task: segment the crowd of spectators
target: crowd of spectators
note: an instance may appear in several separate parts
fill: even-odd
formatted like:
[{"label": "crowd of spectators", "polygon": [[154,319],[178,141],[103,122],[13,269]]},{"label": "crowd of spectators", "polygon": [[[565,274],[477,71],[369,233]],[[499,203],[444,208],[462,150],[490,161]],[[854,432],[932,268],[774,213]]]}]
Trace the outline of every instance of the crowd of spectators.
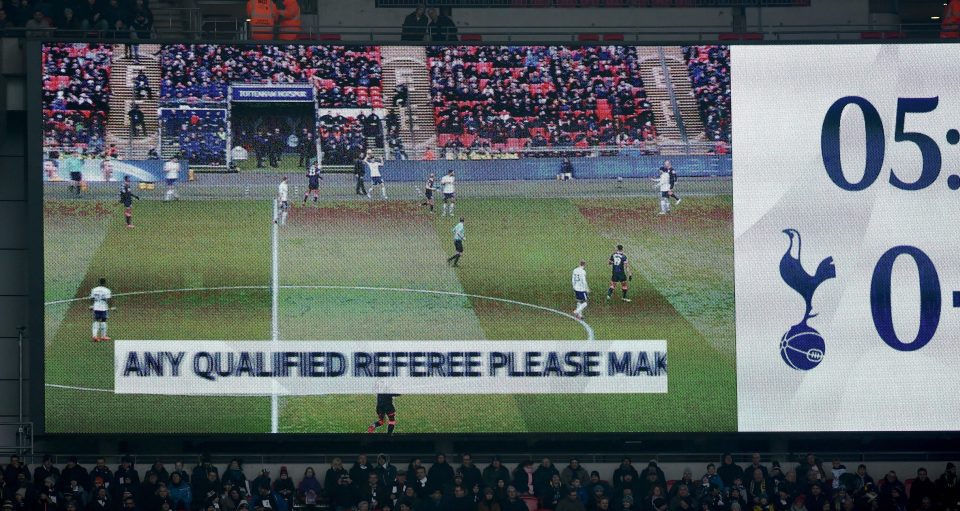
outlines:
[{"label": "crowd of spectators", "polygon": [[953,511],[960,508],[960,488],[955,465],[950,462],[935,481],[922,466],[908,479],[902,481],[892,469],[875,481],[864,464],[850,469],[837,460],[827,465],[811,453],[798,463],[764,462],[756,453],[749,462],[739,466],[729,454],[697,471],[687,467],[680,478],[670,481],[655,460],[637,467],[626,457],[610,475],[591,470],[574,458],[561,468],[548,459],[524,461],[511,470],[496,456],[482,469],[469,454],[463,454],[456,468],[440,453],[428,467],[417,457],[399,468],[383,453],[372,460],[361,454],[349,468],[337,457],[321,475],[311,466],[297,479],[283,466],[275,478],[265,469],[249,478],[240,459],[233,459],[223,471],[204,456],[190,469],[181,460],[168,467],[156,460],[141,476],[131,457],[124,457],[115,471],[100,457],[89,470],[72,457],[61,470],[47,457],[32,471],[14,455],[4,469],[0,497],[6,510],[15,511],[291,511],[295,509],[343,511],[823,511]]},{"label": "crowd of spectators", "polygon": [[488,147],[495,151],[554,147],[638,146],[657,137],[653,112],[641,79],[636,48],[627,46],[596,46],[576,47],[554,46],[432,46],[427,48],[431,79],[431,92],[438,134],[438,146],[454,150],[473,147]]},{"label": "crowd of spectators", "polygon": [[226,128],[226,110],[208,109],[161,109],[159,113],[162,140],[164,145],[175,144],[182,158],[191,164],[204,165],[224,165],[226,161],[227,135]]},{"label": "crowd of spectators", "polygon": [[224,101],[229,83],[261,84],[283,84],[312,83],[315,87],[320,108],[382,108],[380,49],[376,46],[260,45],[255,46],[198,45],[163,45],[161,56],[162,80],[160,86],[160,97],[167,102],[189,103],[203,101]]},{"label": "crowd of spectators", "polygon": [[341,165],[349,165],[363,156],[368,148],[384,148],[384,140],[380,117],[375,113],[362,113],[355,117],[346,117],[341,114],[324,114],[319,119],[320,130],[319,134],[324,164]]},{"label": "crowd of spectators", "polygon": [[689,70],[692,83],[707,136],[710,141],[729,143],[731,130],[730,52],[728,46],[688,46],[682,48]]},{"label": "crowd of spectators", "polygon": [[84,149],[90,144],[101,148],[105,135],[107,115],[109,111],[110,86],[109,82],[112,57],[111,45],[78,43],[50,43],[45,46],[42,54],[43,76],[42,74],[45,147],[72,148]]},{"label": "crowd of spectators", "polygon": [[153,26],[153,14],[145,0],[9,0],[3,2],[0,11],[0,29],[18,27],[39,31],[54,28],[62,35],[79,35],[84,31],[97,30],[100,38],[108,37],[146,39],[151,37]]}]

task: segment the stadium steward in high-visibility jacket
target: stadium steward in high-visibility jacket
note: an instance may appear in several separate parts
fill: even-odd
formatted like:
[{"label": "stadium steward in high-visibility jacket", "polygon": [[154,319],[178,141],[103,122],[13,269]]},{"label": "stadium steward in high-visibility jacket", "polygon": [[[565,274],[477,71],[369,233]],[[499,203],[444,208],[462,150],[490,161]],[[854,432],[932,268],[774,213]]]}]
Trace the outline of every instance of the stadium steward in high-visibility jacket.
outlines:
[{"label": "stadium steward in high-visibility jacket", "polygon": [[283,0],[283,8],[279,13],[280,18],[279,23],[279,34],[278,36],[280,40],[296,40],[300,37],[301,21],[301,14],[299,5],[297,0]]},{"label": "stadium steward in high-visibility jacket", "polygon": [[960,39],[960,0],[950,0],[947,4],[941,22],[941,39]]},{"label": "stadium steward in high-visibility jacket", "polygon": [[273,0],[248,0],[247,5],[247,15],[250,21],[251,29],[251,38],[257,40],[273,40],[274,28],[278,14]]}]

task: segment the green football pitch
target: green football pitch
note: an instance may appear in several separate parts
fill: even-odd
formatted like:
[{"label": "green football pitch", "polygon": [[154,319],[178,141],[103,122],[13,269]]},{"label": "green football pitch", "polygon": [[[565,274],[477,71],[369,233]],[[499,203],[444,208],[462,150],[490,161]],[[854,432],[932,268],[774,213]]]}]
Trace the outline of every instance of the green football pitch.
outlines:
[{"label": "green football pitch", "polygon": [[[302,206],[296,200],[286,225],[279,228],[279,340],[553,339],[588,344],[586,328],[566,315],[574,308],[569,273],[583,257],[594,292],[584,317],[598,339],[667,339],[669,357],[669,392],[665,394],[535,395],[402,395],[397,398],[398,433],[736,431],[732,208],[731,195],[722,192],[687,197],[671,216],[658,217],[655,197],[565,198],[462,198],[455,213],[466,218],[466,252],[458,269],[447,266],[454,218],[431,214],[414,199],[389,201],[338,199]],[[135,229],[125,229],[120,205],[113,200],[75,199],[49,193],[44,212],[46,432],[87,432],[270,432],[271,397],[113,395],[113,345],[91,342],[89,302],[83,298],[102,276],[116,295],[108,328],[112,339],[270,340],[272,318],[272,203],[269,199],[138,201],[134,207]],[[279,432],[360,433],[375,419],[373,395],[278,397]],[[616,243],[622,243],[636,270],[630,291],[633,302],[603,301],[609,278],[608,258]]]}]

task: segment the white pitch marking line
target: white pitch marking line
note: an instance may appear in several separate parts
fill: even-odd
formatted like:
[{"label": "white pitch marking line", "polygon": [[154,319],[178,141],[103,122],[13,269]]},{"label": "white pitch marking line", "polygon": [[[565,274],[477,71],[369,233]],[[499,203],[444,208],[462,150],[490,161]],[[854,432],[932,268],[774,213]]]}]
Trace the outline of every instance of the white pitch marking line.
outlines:
[{"label": "white pitch marking line", "polygon": [[[457,292],[407,288],[355,286],[317,285],[281,285],[279,289],[328,289],[351,290],[380,291],[407,292],[475,298],[513,304],[547,311],[573,320],[580,324],[586,332],[590,341],[595,340],[594,332],[591,326],[583,320],[579,320],[571,314],[547,307],[529,303],[503,298]],[[220,287],[186,288],[115,293],[111,296],[117,297],[172,293],[241,290],[256,290],[269,289],[269,286],[220,286]],[[45,306],[69,303],[90,299],[86,297],[79,297],[45,302]]]},{"label": "white pitch marking line", "polygon": [[[591,326],[583,320],[578,319],[571,314],[547,307],[509,299],[449,291],[443,291],[407,288],[359,286],[311,285],[285,285],[277,288],[282,289],[321,289],[404,292],[474,298],[495,301],[533,308],[553,313],[573,320],[580,324],[586,332],[589,341],[595,340],[594,332]],[[220,286],[222,287],[188,288],[113,293],[113,297],[136,296],[158,294],[190,292],[243,290],[257,290],[268,289],[270,286]],[[46,383],[46,387],[99,392],[115,392],[111,389],[106,389],[79,387]],[[45,306],[69,303],[90,299],[86,297],[79,297],[45,302]]]},{"label": "white pitch marking line", "polygon": [[[279,342],[279,307],[278,303],[279,299],[279,245],[278,237],[280,217],[279,202],[275,199],[274,206],[272,232],[272,323],[271,330],[272,340],[275,344]],[[272,388],[271,395],[271,433],[279,433],[279,408],[278,385],[277,381],[274,377],[271,381]]]}]

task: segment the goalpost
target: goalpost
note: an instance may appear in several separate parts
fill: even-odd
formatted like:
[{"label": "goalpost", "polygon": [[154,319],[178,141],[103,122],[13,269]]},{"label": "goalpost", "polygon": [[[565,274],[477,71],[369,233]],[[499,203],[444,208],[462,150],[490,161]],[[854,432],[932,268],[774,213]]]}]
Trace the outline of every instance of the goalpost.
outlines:
[{"label": "goalpost", "polygon": [[[319,133],[318,99],[313,84],[230,84],[228,88],[226,108],[227,115],[226,120],[227,127],[226,164],[229,169],[235,168],[233,154],[234,145],[232,111],[234,104],[253,103],[312,103],[314,126],[314,133]],[[322,155],[319,137],[315,137],[314,142],[317,162],[321,161]]]}]

